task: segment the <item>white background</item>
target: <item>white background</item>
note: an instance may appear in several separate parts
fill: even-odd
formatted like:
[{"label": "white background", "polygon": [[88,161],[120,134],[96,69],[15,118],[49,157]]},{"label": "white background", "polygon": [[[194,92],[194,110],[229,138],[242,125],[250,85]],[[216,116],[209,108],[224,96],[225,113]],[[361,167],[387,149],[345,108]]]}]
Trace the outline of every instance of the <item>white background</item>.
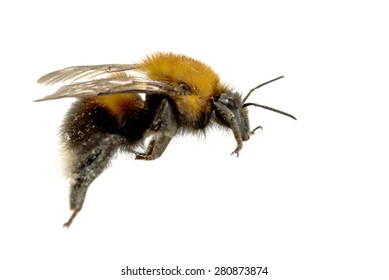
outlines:
[{"label": "white background", "polygon": [[[120,276],[120,270],[126,266],[201,268],[211,270],[216,266],[267,266],[270,274],[259,276],[232,276],[227,279],[388,279],[389,248],[388,239],[388,128],[388,10],[384,1],[79,1],[49,2],[36,0],[0,3],[1,49],[1,195],[0,279],[159,279],[163,278]],[[244,93],[258,84],[281,75],[286,77],[254,93],[249,100],[278,108],[296,115],[297,121],[257,108],[250,108],[251,125],[262,125],[264,130],[246,142],[239,158],[229,155],[236,146],[231,134],[213,130],[204,140],[189,136],[176,139],[161,158],[152,162],[134,161],[129,155],[121,155],[104,174],[95,181],[89,190],[84,208],[69,230],[61,227],[69,216],[67,183],[60,171],[57,130],[72,99],[33,104],[32,100],[50,93],[55,89],[36,85],[37,78],[50,71],[73,65],[137,62],[146,54],[158,50],[186,54],[207,63],[226,81]],[[210,274],[206,277],[169,277],[165,279],[225,279]]]}]

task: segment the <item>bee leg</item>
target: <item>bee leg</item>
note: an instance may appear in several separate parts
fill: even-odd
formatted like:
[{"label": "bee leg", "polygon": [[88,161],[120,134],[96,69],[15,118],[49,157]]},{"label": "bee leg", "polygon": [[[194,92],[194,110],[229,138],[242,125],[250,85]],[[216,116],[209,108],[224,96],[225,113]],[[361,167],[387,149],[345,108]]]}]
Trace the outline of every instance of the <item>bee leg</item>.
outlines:
[{"label": "bee leg", "polygon": [[119,142],[116,140],[114,134],[105,138],[96,146],[88,152],[81,151],[81,155],[76,155],[76,159],[71,175],[70,207],[73,212],[70,218],[64,225],[64,227],[69,227],[77,215],[81,210],[85,199],[88,187],[102,172],[105,168],[116,151]]},{"label": "bee leg", "polygon": [[148,132],[153,137],[149,143],[145,153],[137,153],[135,159],[149,160],[153,160],[161,156],[167,147],[171,140],[175,135],[177,131],[178,127],[177,121],[175,117],[173,108],[166,99],[163,99],[160,104],[154,117]]},{"label": "bee leg", "polygon": [[240,130],[238,122],[234,114],[227,106],[220,102],[214,102],[215,110],[217,115],[223,123],[231,129],[233,133],[235,139],[237,143],[237,147],[236,148],[231,154],[231,155],[236,154],[238,158],[239,154],[239,153],[243,146],[243,140],[241,130]]}]

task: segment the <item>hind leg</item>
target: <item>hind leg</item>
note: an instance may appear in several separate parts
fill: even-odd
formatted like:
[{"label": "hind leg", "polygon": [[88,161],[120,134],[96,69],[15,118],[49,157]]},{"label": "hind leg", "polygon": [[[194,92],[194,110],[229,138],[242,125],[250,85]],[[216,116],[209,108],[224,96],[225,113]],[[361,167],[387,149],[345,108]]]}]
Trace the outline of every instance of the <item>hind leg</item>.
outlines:
[{"label": "hind leg", "polygon": [[116,135],[109,135],[102,139],[98,145],[88,151],[83,151],[82,153],[75,155],[70,166],[70,184],[71,182],[70,191],[70,208],[73,212],[70,218],[64,225],[65,227],[69,227],[77,215],[81,210],[85,199],[88,188],[93,181],[102,173],[117,150],[119,142]]},{"label": "hind leg", "polygon": [[73,104],[67,115],[61,131],[62,139],[66,156],[65,161],[65,171],[70,180],[70,208],[73,212],[72,216],[63,226],[67,227],[70,225],[82,208],[89,185],[102,173],[117,150],[121,142],[121,138],[115,132],[114,121],[107,111],[94,103],[87,100],[81,100]]}]

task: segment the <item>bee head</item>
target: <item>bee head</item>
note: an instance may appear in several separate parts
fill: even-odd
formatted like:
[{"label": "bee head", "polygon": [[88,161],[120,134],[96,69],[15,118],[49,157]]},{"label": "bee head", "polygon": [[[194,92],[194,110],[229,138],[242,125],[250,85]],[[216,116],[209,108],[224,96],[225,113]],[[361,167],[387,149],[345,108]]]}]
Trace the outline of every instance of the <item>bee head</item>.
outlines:
[{"label": "bee head", "polygon": [[[236,121],[243,141],[247,141],[250,137],[250,129],[248,113],[247,109],[243,107],[242,99],[239,93],[235,92],[225,92],[219,97],[218,102],[224,105],[232,113],[233,117]],[[229,126],[230,121],[228,121],[229,117],[224,114],[220,114],[219,119],[221,121]]]},{"label": "bee head", "polygon": [[216,114],[218,121],[227,126],[233,130],[234,134],[238,134],[243,141],[247,141],[254,132],[258,129],[262,128],[261,126],[257,126],[251,132],[250,130],[249,119],[248,115],[247,106],[252,106],[259,107],[279,113],[294,119],[297,119],[292,115],[287,113],[271,107],[255,103],[247,103],[246,101],[253,91],[267,84],[282,78],[284,77],[282,76],[274,79],[267,82],[261,84],[255,87],[248,92],[243,99],[239,93],[231,91],[227,91],[221,94],[217,100],[216,104],[218,104],[216,110]]}]

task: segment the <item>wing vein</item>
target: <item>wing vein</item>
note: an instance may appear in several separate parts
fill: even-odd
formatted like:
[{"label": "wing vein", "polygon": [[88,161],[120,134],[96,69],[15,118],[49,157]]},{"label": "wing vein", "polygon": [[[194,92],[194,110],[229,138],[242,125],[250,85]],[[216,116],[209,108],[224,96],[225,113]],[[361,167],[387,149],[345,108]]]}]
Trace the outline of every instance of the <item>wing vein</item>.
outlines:
[{"label": "wing vein", "polygon": [[76,81],[83,81],[92,79],[99,76],[106,75],[133,70],[136,70],[138,66],[137,64],[103,64],[101,65],[75,66],[66,68],[56,71],[51,72],[39,78],[37,82],[44,85],[52,85],[61,82],[65,82],[72,83]]}]

